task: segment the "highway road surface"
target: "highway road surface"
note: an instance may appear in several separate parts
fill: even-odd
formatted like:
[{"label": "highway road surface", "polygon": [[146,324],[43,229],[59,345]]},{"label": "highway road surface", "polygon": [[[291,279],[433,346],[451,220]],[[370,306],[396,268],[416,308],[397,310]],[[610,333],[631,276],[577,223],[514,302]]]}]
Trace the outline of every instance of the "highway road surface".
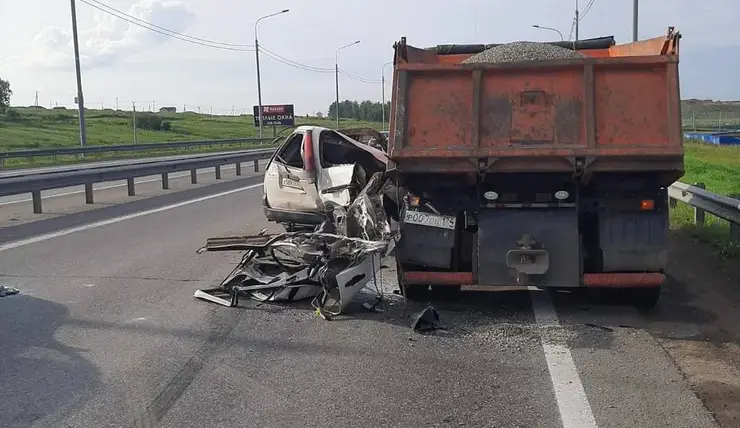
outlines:
[{"label": "highway road surface", "polygon": [[612,305],[590,295],[534,292],[467,294],[457,300],[434,303],[447,330],[424,335],[410,331],[410,315],[424,306],[405,303],[391,292],[396,287],[391,259],[379,282],[387,300],[383,313],[365,312],[357,301],[349,314],[330,322],[319,319],[306,303],[275,305],[243,301],[238,308],[226,308],[192,298],[195,289],[216,285],[240,257],[237,253],[194,254],[208,237],[281,229],[265,221],[261,208],[261,177],[254,176],[160,191],[153,183],[148,196],[131,199],[99,192],[108,203],[93,210],[81,207],[79,195],[56,197],[56,215],[34,219],[26,202],[13,205],[22,211],[16,226],[8,220],[10,206],[0,207],[0,284],[18,288],[21,294],[0,298],[0,427],[290,427],[307,426],[376,427],[726,427],[740,426],[740,314],[737,287],[740,272],[712,257],[709,251],[673,240],[675,262],[664,300],[656,311],[643,314],[624,304]]}]

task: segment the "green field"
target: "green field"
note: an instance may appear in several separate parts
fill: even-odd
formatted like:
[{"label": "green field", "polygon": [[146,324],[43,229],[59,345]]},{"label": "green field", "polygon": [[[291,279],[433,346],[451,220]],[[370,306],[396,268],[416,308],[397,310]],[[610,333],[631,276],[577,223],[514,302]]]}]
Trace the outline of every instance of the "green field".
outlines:
[{"label": "green field", "polygon": [[[740,147],[725,146],[721,147],[694,141],[686,141],[685,146],[685,164],[686,174],[679,180],[687,184],[704,183],[707,190],[724,195],[740,195]],[[680,202],[677,207],[671,211],[671,227],[679,233],[688,234],[715,245],[723,256],[730,257],[740,257],[740,245],[729,242],[729,223],[707,213],[704,226],[698,227],[693,224],[693,208]]]},{"label": "green field", "polygon": [[[75,110],[54,110],[30,108],[12,108],[20,114],[15,120],[0,116],[0,151],[36,148],[48,148],[74,146],[79,143],[77,114]],[[160,115],[171,124],[171,130],[167,132],[137,129],[137,138],[138,142],[156,142],[255,137],[259,135],[251,115],[231,116],[212,116],[193,113],[177,113]],[[86,112],[87,145],[133,144],[132,113],[128,112],[109,110],[90,110]],[[296,117],[296,124],[313,124],[334,127],[334,120],[314,117]],[[341,120],[340,127],[367,126],[380,129],[380,123],[372,123],[353,120]],[[265,131],[266,138],[272,136],[272,130],[269,126]]]}]

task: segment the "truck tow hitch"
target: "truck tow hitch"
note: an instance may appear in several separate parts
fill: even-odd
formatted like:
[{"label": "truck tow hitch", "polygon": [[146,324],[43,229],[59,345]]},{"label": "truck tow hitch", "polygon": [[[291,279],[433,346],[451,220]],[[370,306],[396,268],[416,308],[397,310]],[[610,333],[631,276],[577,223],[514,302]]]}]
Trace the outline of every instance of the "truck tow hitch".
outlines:
[{"label": "truck tow hitch", "polygon": [[521,238],[517,241],[517,249],[508,251],[506,257],[506,263],[507,267],[514,270],[516,277],[517,284],[522,286],[529,285],[529,275],[543,275],[548,271],[550,263],[548,251],[529,234],[523,234]]}]

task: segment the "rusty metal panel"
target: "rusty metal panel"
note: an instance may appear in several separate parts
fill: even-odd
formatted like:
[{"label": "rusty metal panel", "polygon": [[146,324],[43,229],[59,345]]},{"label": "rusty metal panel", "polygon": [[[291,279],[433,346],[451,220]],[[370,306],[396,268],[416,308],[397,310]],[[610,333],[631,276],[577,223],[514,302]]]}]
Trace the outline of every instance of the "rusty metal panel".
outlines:
[{"label": "rusty metal panel", "polygon": [[473,95],[472,72],[462,70],[455,73],[413,73],[408,85],[407,106],[406,111],[407,129],[404,148],[425,149],[443,152],[449,149],[472,148],[471,135]]},{"label": "rusty metal panel", "polygon": [[645,67],[625,67],[615,68],[604,66],[595,68],[595,113],[597,126],[596,135],[596,147],[660,146],[665,147],[682,141],[672,142],[670,139],[667,120],[669,99],[666,92],[666,77],[665,68]]},{"label": "rusty metal panel", "polygon": [[[489,72],[485,74],[482,99],[483,107],[481,115],[481,138],[480,145],[481,149],[498,148],[515,148],[524,150],[537,147],[550,146],[558,147],[583,145],[583,67],[572,67],[536,70],[526,70],[514,73]],[[482,150],[480,154],[487,154],[488,150]]]}]

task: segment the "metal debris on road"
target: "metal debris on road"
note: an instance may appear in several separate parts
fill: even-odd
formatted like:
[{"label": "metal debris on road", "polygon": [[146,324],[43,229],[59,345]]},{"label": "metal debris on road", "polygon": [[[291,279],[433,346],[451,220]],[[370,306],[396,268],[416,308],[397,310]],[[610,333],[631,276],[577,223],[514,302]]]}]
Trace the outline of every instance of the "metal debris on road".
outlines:
[{"label": "metal debris on road", "polygon": [[383,174],[375,174],[348,207],[336,207],[328,211],[327,219],[312,232],[290,232],[270,235],[264,229],[259,235],[209,238],[205,246],[197,251],[246,251],[241,260],[217,288],[197,290],[194,297],[231,307],[237,306],[240,296],[263,302],[291,301],[313,298],[312,304],[322,318],[329,320],[343,312],[355,296],[376,277],[377,272],[382,268],[381,260],[393,249],[395,241],[383,204],[383,191],[387,189]]},{"label": "metal debris on road", "polygon": [[2,285],[0,285],[0,298],[12,295],[18,294],[19,290],[15,288],[11,287],[7,287]]},{"label": "metal debris on road", "polygon": [[444,329],[440,323],[440,319],[439,314],[433,306],[428,306],[416,315],[411,325],[413,331],[422,332],[430,331],[440,329]]},{"label": "metal debris on road", "polygon": [[477,54],[463,61],[463,63],[497,63],[523,61],[549,60],[564,59],[574,59],[583,58],[584,55],[576,51],[549,44],[543,43],[521,41],[495,46]]}]

